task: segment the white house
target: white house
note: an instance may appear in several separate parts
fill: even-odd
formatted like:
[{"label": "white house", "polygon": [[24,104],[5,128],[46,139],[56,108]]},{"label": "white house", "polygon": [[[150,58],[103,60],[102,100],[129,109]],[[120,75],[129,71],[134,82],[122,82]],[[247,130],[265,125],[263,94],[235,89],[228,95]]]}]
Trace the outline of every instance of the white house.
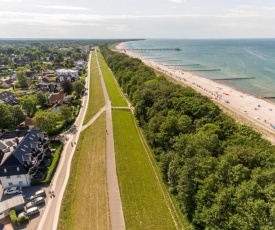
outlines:
[{"label": "white house", "polygon": [[33,129],[28,131],[24,130],[8,131],[0,136],[0,178],[3,189],[8,188],[14,186],[30,186],[32,180],[37,172],[41,162],[44,158],[46,151],[50,151],[49,148],[49,144],[42,131]]},{"label": "white house", "polygon": [[71,80],[69,81],[73,82],[79,79],[78,71],[77,70],[69,69],[58,69],[55,71],[56,77],[56,82],[60,82],[66,79],[67,80]]}]

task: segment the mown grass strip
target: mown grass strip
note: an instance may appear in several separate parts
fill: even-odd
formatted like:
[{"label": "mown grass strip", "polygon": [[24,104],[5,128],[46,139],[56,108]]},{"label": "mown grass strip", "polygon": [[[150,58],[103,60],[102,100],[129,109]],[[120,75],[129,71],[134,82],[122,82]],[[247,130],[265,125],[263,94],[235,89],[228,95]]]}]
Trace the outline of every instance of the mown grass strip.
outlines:
[{"label": "mown grass strip", "polygon": [[73,158],[70,177],[66,189],[63,199],[60,214],[58,229],[87,229],[108,230],[110,229],[110,225],[107,184],[106,165],[106,130],[105,126],[106,122],[105,112],[89,127],[81,133],[75,154]]},{"label": "mown grass strip", "polygon": [[175,225],[172,218],[163,196],[162,191],[155,176],[154,171],[149,161],[141,141],[135,125],[134,118],[130,111],[120,110],[113,110],[113,120],[117,169],[118,177],[125,221],[127,230],[133,230],[156,229],[160,230],[175,229]]},{"label": "mown grass strip", "polygon": [[95,56],[95,52],[94,51],[92,55],[91,66],[91,72],[89,98],[89,102],[87,112],[84,120],[83,125],[87,124],[90,120],[105,104],[105,102],[102,87],[100,77],[98,70],[98,68]]},{"label": "mown grass strip", "polygon": [[112,106],[117,107],[115,106],[122,107],[127,106],[127,104],[125,100],[121,94],[112,74],[112,73],[100,52],[97,53],[99,62],[106,86],[109,96],[110,99],[112,103]]}]

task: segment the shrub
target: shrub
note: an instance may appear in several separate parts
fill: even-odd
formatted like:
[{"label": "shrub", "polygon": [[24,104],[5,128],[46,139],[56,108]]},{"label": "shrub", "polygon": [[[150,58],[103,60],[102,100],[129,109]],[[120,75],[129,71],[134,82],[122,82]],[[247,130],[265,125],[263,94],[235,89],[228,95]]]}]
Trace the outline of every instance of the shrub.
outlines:
[{"label": "shrub", "polygon": [[18,225],[19,225],[25,222],[29,221],[29,217],[25,215],[21,216],[23,217],[17,219]]},{"label": "shrub", "polygon": [[12,208],[9,212],[10,217],[12,224],[18,225],[17,216],[16,215],[16,211],[13,209]]}]

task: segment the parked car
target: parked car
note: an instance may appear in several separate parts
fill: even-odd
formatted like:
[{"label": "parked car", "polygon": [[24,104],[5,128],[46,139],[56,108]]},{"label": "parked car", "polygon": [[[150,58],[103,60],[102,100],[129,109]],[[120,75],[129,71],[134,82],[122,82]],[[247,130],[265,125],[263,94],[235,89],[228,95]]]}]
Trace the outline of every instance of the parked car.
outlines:
[{"label": "parked car", "polygon": [[39,208],[37,206],[33,206],[35,207],[32,207],[28,209],[24,212],[20,213],[18,216],[18,218],[20,218],[24,216],[29,216],[33,215],[37,213],[39,213]]},{"label": "parked car", "polygon": [[31,201],[32,200],[38,197],[46,197],[46,192],[42,189],[36,192],[35,193],[35,194],[27,198],[27,200]]},{"label": "parked car", "polygon": [[12,187],[4,190],[4,194],[13,194],[17,193],[18,194],[22,192],[22,188],[20,187]]},{"label": "parked car", "polygon": [[26,208],[29,208],[34,206],[45,202],[45,201],[43,197],[38,197],[34,199],[26,204]]}]

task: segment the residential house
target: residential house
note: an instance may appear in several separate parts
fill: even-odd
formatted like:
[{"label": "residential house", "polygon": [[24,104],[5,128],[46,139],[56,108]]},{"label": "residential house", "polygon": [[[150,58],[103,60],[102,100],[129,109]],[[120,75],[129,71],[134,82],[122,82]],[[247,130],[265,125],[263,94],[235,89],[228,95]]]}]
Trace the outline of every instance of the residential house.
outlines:
[{"label": "residential house", "polygon": [[74,82],[79,79],[78,71],[77,70],[69,69],[57,69],[55,73],[56,75],[56,82],[58,82],[58,83],[63,81],[64,80],[68,80],[72,82]]},{"label": "residential house", "polygon": [[0,73],[3,73],[1,72],[6,71],[10,70],[6,67],[0,67]]},{"label": "residential house", "polygon": [[36,74],[35,71],[29,70],[28,70],[25,72],[27,77],[31,78]]},{"label": "residential house", "polygon": [[12,98],[14,99],[10,99],[9,101],[5,102],[6,105],[15,106],[16,105],[20,105],[20,101],[16,98]]},{"label": "residential house", "polygon": [[62,91],[61,91],[57,93],[51,93],[49,96],[49,103],[52,104],[59,104],[64,102],[65,98],[65,93]]},{"label": "residential house", "polygon": [[36,84],[36,87],[35,87],[37,91],[42,91],[44,93],[49,92],[53,92],[58,89],[58,83],[51,82],[46,78],[42,78],[40,82]]},{"label": "residential house", "polygon": [[20,102],[17,98],[16,100],[16,95],[14,93],[7,91],[2,91],[4,92],[0,92],[0,103],[4,103],[8,105],[16,105],[20,104]]},{"label": "residential house", "polygon": [[53,70],[48,69],[44,69],[43,68],[42,73],[43,76],[48,75],[52,75],[52,77],[55,73],[55,71]]},{"label": "residential house", "polygon": [[21,57],[14,59],[15,63],[18,65],[24,65],[28,64],[31,60],[30,57],[25,56],[21,56]]},{"label": "residential house", "polygon": [[13,86],[13,80],[11,79],[6,79],[2,81],[1,80],[0,87],[3,88],[9,88]]},{"label": "residential house", "polygon": [[34,129],[35,124],[33,120],[31,118],[27,117],[26,117],[24,122],[23,122],[25,126],[26,126],[30,129]]},{"label": "residential house", "polygon": [[0,178],[3,189],[13,186],[30,186],[32,180],[34,180],[39,167],[46,153],[51,150],[49,148],[49,143],[45,136],[44,131],[34,130],[22,130],[8,131],[0,136]]}]

